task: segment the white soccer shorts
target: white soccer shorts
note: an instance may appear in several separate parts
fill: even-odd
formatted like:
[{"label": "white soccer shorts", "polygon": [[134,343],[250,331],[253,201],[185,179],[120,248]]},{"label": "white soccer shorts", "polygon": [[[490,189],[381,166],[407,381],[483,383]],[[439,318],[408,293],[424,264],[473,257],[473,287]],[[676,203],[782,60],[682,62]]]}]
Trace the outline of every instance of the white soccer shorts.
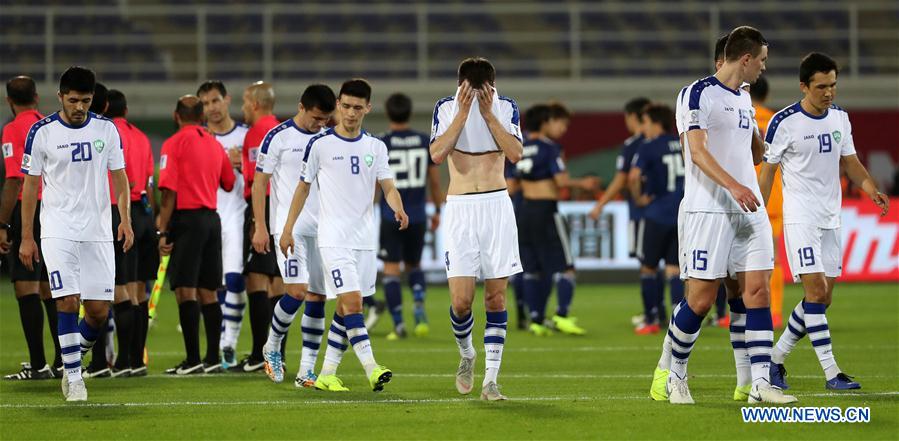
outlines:
[{"label": "white soccer shorts", "polygon": [[832,278],[839,277],[842,272],[842,258],[841,235],[840,229],[822,229],[814,225],[806,224],[784,224],[785,243],[789,266],[795,282],[800,282],[800,274],[824,273],[826,277]]},{"label": "white soccer shorts", "polygon": [[219,213],[221,221],[222,243],[223,276],[229,273],[235,273],[242,274],[244,267],[244,212],[236,213]]},{"label": "white soccer shorts", "polygon": [[322,264],[322,274],[324,280],[326,299],[336,299],[338,295],[356,291],[360,291],[363,297],[368,297],[375,293],[377,273],[377,259],[375,250],[364,250],[330,247],[319,247]]},{"label": "white soccer shorts", "polygon": [[680,271],[679,276],[681,280],[686,280],[686,266],[688,262],[684,257],[686,253],[684,251],[684,234],[685,216],[686,214],[683,208],[683,204],[681,203],[678,208],[677,219],[677,231],[678,247],[679,265]]},{"label": "white soccer shorts", "polygon": [[50,284],[52,297],[58,298],[79,293],[82,300],[114,301],[115,271],[114,242],[81,242],[58,238],[42,238],[41,246]]},{"label": "white soccer shorts", "polygon": [[486,280],[504,278],[522,272],[518,243],[518,232],[514,210],[508,192],[504,190],[486,193],[467,195],[447,195],[442,228],[444,235],[445,250],[444,259],[448,278],[457,277],[480,277]]},{"label": "white soccer shorts", "polygon": [[[293,235],[294,245],[291,256],[287,258],[278,248],[275,251],[279,268],[284,284],[307,284],[309,292],[317,294],[325,294],[325,289],[322,264],[316,237],[299,235],[295,230]],[[274,239],[276,248],[280,242],[281,234],[275,234]]]},{"label": "white soccer shorts", "polygon": [[731,213],[687,212],[684,216],[684,240],[681,250],[681,262],[687,263],[683,266],[687,278],[708,280],[724,278],[731,274],[743,272],[769,270],[773,269],[774,255],[771,225],[764,209],[753,213]]}]

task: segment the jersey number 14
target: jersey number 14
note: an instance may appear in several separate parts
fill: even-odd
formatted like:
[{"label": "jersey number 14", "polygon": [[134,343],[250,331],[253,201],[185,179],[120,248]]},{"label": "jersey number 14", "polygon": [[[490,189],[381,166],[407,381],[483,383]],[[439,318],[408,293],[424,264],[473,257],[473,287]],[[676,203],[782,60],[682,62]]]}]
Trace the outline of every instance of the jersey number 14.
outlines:
[{"label": "jersey number 14", "polygon": [[674,192],[677,187],[677,178],[685,176],[685,169],[683,160],[680,154],[667,154],[662,157],[662,161],[667,167],[667,192]]}]

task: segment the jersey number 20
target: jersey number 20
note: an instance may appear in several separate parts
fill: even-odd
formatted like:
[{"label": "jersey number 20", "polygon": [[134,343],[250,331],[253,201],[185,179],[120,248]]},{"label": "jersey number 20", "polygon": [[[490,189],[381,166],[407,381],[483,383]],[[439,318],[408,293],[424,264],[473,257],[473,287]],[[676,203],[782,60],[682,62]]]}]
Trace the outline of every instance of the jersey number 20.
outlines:
[{"label": "jersey number 20", "polygon": [[90,161],[92,158],[92,144],[89,142],[75,142],[70,144],[73,148],[71,153],[72,157],[72,162],[77,162]]},{"label": "jersey number 20", "polygon": [[407,150],[391,150],[389,153],[390,166],[396,177],[395,184],[397,189],[416,188],[424,187],[427,173],[428,161],[427,162],[428,151],[421,149],[411,149]]}]

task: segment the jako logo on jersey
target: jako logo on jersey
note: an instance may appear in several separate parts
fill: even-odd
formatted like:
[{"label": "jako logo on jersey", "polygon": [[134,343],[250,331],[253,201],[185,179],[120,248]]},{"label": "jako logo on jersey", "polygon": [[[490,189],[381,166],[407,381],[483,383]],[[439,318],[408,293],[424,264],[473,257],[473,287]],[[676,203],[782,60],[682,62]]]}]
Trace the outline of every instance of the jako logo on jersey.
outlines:
[{"label": "jako logo on jersey", "polygon": [[364,156],[364,160],[367,166],[370,167],[373,165],[374,158],[373,155],[369,154],[367,154]]},{"label": "jako logo on jersey", "polygon": [[832,132],[832,136],[835,142],[839,143],[841,140],[841,132],[837,130],[837,131]]},{"label": "jako logo on jersey", "polygon": [[99,153],[101,153],[105,147],[105,142],[101,140],[98,139],[93,142],[93,146],[95,150]]}]

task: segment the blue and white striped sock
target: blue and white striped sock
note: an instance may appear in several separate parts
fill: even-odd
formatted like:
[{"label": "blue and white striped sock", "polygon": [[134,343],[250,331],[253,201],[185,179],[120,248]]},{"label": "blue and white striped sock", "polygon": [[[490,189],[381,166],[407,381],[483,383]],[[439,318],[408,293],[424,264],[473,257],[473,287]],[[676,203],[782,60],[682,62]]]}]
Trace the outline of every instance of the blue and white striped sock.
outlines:
[{"label": "blue and white striped sock", "polygon": [[806,334],[805,312],[803,307],[804,301],[800,301],[794,309],[789,318],[786,328],[773,349],[772,354],[772,362],[779,364],[783,364],[786,358],[791,352],[800,339],[802,339]]},{"label": "blue and white striped sock", "polygon": [[747,310],[741,298],[727,300],[730,306],[730,338],[733,350],[738,387],[746,386],[752,383],[751,365],[749,355],[746,344],[746,322]]},{"label": "blue and white striped sock", "polygon": [[371,345],[371,341],[364,323],[365,319],[360,312],[355,314],[350,314],[344,317],[347,336],[352,346],[357,357],[365,370],[366,377],[370,376],[372,372],[377,366]]},{"label": "blue and white striped sock", "polygon": [[91,350],[99,336],[101,329],[93,328],[83,318],[77,325],[79,335],[80,351],[82,357]]},{"label": "blue and white striped sock", "polygon": [[78,323],[78,313],[73,313],[57,312],[58,319],[57,328],[63,363],[68,379],[70,383],[81,379],[82,362],[81,361],[82,353],[80,341],[81,340]]},{"label": "blue and white striped sock", "polygon": [[[666,333],[663,342],[662,354],[657,365],[658,369],[663,370],[669,370],[671,365],[672,351],[672,340],[668,333]],[[682,298],[678,303],[674,304],[672,310],[672,314],[669,320],[669,329],[673,327],[674,319],[680,309],[685,303]]]},{"label": "blue and white striped sock", "polygon": [[299,308],[302,304],[302,300],[296,299],[288,295],[283,295],[276,305],[272,313],[271,326],[266,347],[278,350],[284,337],[293,321]]},{"label": "blue and white striped sock", "polygon": [[344,319],[335,312],[328,335],[328,342],[322,368],[320,375],[323,376],[336,374],[337,369],[341,362],[344,353],[347,349],[348,345],[348,341]]},{"label": "blue and white striped sock", "polygon": [[827,306],[821,303],[804,302],[803,306],[805,311],[805,321],[809,338],[816,353],[827,380],[834,379],[841,371],[836,362],[832,350],[832,344],[828,325],[825,313]]},{"label": "blue and white striped sock", "polygon": [[246,291],[242,290],[238,292],[233,291],[229,288],[225,295],[225,301],[222,305],[222,312],[223,316],[222,327],[222,335],[220,341],[220,348],[228,347],[235,348],[240,333],[244,311],[246,307],[247,299]]},{"label": "blue and white striped sock", "polygon": [[703,317],[696,314],[690,307],[688,303],[684,302],[678,311],[668,331],[668,335],[671,341],[671,347],[672,361],[669,376],[681,380],[686,379],[688,359],[695,342],[700,334]]},{"label": "blue and white striped sock", "polygon": [[485,385],[490,382],[496,382],[501,363],[506,334],[508,315],[506,310],[486,313],[486,325],[484,339],[486,368],[483,383]]},{"label": "blue and white striped sock", "polygon": [[450,308],[450,316],[454,334],[461,356],[465,358],[472,358],[476,356],[476,352],[473,346],[472,338],[471,334],[474,322],[472,313],[471,312],[466,316],[460,318],[456,316],[451,307]]},{"label": "blue and white striped sock", "polygon": [[299,375],[304,375],[310,372],[314,372],[315,365],[323,336],[325,327],[325,316],[324,302],[307,300],[304,313],[301,319],[302,340],[303,338]]},{"label": "blue and white striped sock", "polygon": [[752,382],[753,386],[770,384],[770,367],[773,344],[773,328],[770,307],[762,308],[747,308],[745,338],[747,350],[750,358]]}]

